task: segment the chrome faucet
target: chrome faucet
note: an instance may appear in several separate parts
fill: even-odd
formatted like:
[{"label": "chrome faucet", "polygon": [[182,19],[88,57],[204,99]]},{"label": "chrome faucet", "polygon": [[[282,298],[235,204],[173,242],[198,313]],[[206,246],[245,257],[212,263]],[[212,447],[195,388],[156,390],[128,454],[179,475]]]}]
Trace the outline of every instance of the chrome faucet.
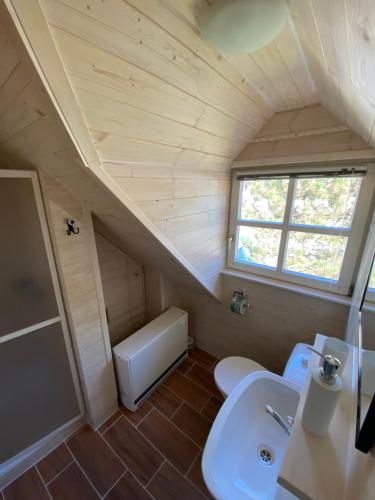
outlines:
[{"label": "chrome faucet", "polygon": [[266,405],[265,409],[267,413],[271,415],[278,423],[288,435],[290,435],[292,430],[292,426],[294,422],[294,418],[290,416],[287,417],[286,420],[276,411],[269,405]]}]

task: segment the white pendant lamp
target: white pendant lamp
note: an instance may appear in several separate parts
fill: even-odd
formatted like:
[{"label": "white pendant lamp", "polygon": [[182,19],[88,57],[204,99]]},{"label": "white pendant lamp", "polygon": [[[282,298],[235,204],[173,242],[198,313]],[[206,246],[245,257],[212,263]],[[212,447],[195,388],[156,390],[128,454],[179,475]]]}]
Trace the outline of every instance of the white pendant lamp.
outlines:
[{"label": "white pendant lamp", "polygon": [[227,54],[246,53],[252,52],[271,42],[280,32],[287,22],[288,12],[284,0],[217,0],[209,9],[199,22],[199,26],[203,36],[208,43],[220,51]]}]

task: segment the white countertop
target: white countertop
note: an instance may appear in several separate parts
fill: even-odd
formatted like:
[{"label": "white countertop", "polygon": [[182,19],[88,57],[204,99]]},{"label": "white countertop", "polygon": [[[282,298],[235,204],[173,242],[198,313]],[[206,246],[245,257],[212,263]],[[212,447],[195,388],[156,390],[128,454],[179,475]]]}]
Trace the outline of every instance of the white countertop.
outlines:
[{"label": "white countertop", "polygon": [[[316,500],[342,500],[346,497],[345,493],[347,484],[350,450],[354,447],[355,425],[355,410],[356,394],[354,388],[352,371],[353,361],[353,348],[351,348],[342,377],[344,387],[337,404],[335,412],[327,435],[323,437],[316,437],[307,432],[302,426],[301,419],[308,383],[306,383],[301,395],[301,399],[295,419],[287,451],[278,478],[279,483],[301,499]],[[320,357],[313,353],[309,365],[308,379],[313,368],[320,364]],[[314,348],[322,352],[325,336],[318,334],[315,341]]]}]

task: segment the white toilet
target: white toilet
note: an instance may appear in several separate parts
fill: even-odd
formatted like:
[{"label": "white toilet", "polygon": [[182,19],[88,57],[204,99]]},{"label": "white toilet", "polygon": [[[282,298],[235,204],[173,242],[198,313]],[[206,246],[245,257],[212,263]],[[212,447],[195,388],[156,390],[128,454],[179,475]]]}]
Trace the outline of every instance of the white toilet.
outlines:
[{"label": "white toilet", "polygon": [[[238,356],[232,356],[222,359],[216,366],[214,372],[215,381],[217,386],[224,398],[227,398],[237,384],[245,377],[251,373],[257,371],[268,371],[265,367],[250,359]],[[306,379],[307,373],[308,362],[311,356],[311,352],[308,348],[309,344],[298,343],[294,348],[288,360],[283,376],[289,380],[295,383],[302,389]]]},{"label": "white toilet", "polygon": [[238,356],[233,356],[222,359],[216,366],[214,372],[214,376],[216,384],[223,397],[226,398],[240,381],[249,374],[256,371],[268,371],[265,367],[250,359]]}]

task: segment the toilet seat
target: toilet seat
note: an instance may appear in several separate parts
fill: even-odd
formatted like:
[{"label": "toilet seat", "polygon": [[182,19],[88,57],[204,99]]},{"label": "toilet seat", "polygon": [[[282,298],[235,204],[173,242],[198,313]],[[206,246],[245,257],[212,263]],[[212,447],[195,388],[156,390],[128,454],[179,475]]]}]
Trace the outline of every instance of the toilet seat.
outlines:
[{"label": "toilet seat", "polygon": [[268,371],[265,367],[254,361],[244,357],[236,356],[231,356],[220,361],[216,366],[214,372],[214,376],[216,384],[225,398],[231,393],[234,388],[244,377],[253,372],[258,371]]}]

